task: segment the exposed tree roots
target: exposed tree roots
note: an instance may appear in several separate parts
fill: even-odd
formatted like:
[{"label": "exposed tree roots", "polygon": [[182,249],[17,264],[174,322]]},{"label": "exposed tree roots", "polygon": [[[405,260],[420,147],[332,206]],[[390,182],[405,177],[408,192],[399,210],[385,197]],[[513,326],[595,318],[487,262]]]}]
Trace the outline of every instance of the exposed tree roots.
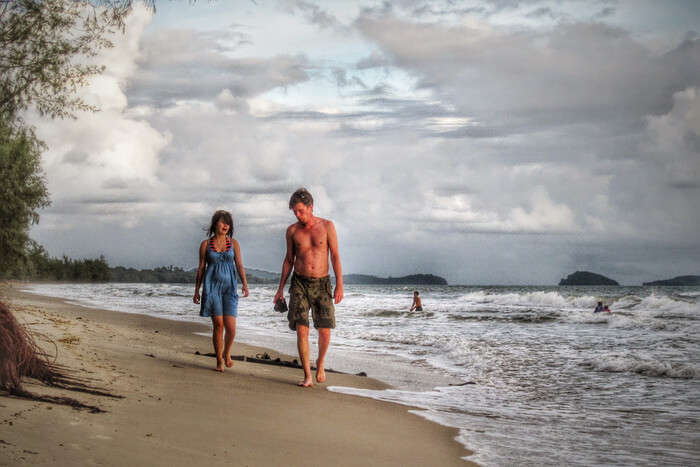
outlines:
[{"label": "exposed tree roots", "polygon": [[0,302],[0,391],[5,391],[8,395],[33,400],[71,406],[76,409],[86,409],[93,413],[105,412],[98,407],[85,404],[72,398],[66,397],[39,395],[30,392],[23,388],[22,383],[23,378],[32,378],[52,387],[102,396],[117,398],[122,397],[88,385],[87,380],[71,376],[68,368],[56,364],[50,360],[49,356],[38,347],[31,333],[17,321],[9,309],[4,303]]}]

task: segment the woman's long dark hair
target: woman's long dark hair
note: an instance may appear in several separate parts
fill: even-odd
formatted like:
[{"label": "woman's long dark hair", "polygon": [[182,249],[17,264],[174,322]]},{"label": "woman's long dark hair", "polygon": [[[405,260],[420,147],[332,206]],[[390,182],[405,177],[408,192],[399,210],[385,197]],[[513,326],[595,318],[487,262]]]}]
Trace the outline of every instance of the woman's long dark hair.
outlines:
[{"label": "woman's long dark hair", "polygon": [[210,226],[208,230],[208,233],[210,237],[214,235],[216,231],[217,224],[219,220],[223,220],[229,227],[229,229],[226,234],[228,237],[232,237],[234,230],[233,219],[231,213],[227,211],[223,210],[219,210],[214,213],[212,217]]}]

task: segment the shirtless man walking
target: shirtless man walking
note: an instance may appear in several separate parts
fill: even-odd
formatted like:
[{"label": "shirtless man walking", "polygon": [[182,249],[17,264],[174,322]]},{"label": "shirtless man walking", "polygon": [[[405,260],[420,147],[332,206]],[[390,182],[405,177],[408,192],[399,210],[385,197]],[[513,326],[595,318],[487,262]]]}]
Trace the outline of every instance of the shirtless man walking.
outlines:
[{"label": "shirtless man walking", "polygon": [[[320,383],[325,382],[324,360],[330,341],[331,329],[335,327],[334,304],[340,303],[343,298],[343,278],[336,231],[332,221],[314,216],[313,211],[313,197],[304,187],[293,192],[289,202],[289,207],[293,212],[298,222],[289,226],[286,232],[286,253],[283,263],[279,288],[274,298],[275,304],[284,294],[284,287],[291,271],[295,270],[290,283],[290,300],[288,314],[289,328],[297,331],[297,346],[304,373],[304,380],[297,385],[310,388],[313,384],[310,366],[310,355],[308,339],[309,331],[309,308],[311,308],[314,325],[319,335],[318,343],[319,349],[316,376],[316,381]],[[328,261],[329,255],[336,279],[335,290],[332,295]]]}]

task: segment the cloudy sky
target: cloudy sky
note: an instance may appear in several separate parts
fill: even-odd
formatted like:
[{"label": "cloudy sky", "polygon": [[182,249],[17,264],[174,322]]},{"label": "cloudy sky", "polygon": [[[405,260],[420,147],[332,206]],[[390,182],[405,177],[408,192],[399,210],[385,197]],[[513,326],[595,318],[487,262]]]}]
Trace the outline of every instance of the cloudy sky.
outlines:
[{"label": "cloudy sky", "polygon": [[574,270],[592,270],[627,284],[700,272],[700,5],[697,1],[615,0],[366,1],[222,0],[211,2],[157,2],[157,13],[138,7],[112,48],[97,58],[108,67],[82,94],[102,111],[62,122],[32,118],[40,137],[49,144],[43,163],[53,202],[31,234],[53,254],[90,258],[104,253],[111,265],[150,267],[162,265],[196,266],[196,249],[214,209],[231,209],[246,266],[279,271],[286,226],[295,220],[286,205],[292,190],[305,185],[315,196],[315,213],[336,223],[344,272],[401,275],[423,272],[441,275],[456,284],[552,284]]}]

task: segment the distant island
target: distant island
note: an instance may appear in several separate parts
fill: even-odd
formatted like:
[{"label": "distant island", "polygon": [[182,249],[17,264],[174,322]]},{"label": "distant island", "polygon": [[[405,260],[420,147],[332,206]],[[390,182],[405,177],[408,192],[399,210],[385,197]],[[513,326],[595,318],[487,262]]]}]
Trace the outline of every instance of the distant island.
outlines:
[{"label": "distant island", "polygon": [[684,276],[678,276],[671,279],[653,281],[651,282],[644,282],[643,285],[646,286],[696,286],[700,285],[700,276],[696,275],[688,275]]},{"label": "distant island", "polygon": [[[152,269],[144,269],[126,268],[121,266],[109,268],[109,282],[170,283],[194,283],[197,268],[187,270],[172,266],[160,267]],[[417,274],[398,277],[381,278],[373,275],[355,274],[343,275],[345,284],[382,285],[448,285],[447,281],[441,277],[430,274]],[[271,272],[253,268],[246,268],[246,276],[250,284],[278,284],[280,279],[280,273]]]},{"label": "distant island", "polygon": [[593,285],[602,285],[619,286],[618,282],[602,275],[586,271],[577,271],[574,273],[570,274],[559,282],[559,286],[567,286],[574,285],[578,286]]}]

